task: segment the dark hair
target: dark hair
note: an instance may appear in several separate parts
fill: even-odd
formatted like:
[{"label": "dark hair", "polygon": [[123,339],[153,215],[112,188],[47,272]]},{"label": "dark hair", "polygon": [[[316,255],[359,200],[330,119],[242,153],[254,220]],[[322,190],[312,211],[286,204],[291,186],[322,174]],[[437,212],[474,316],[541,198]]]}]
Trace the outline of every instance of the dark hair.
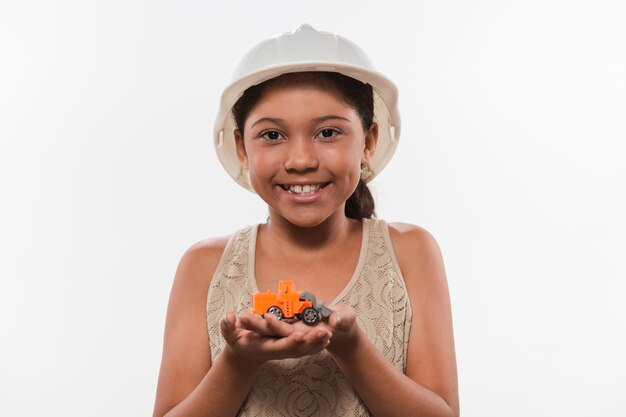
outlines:
[{"label": "dark hair", "polygon": [[[314,83],[334,94],[353,108],[359,117],[365,132],[369,131],[373,120],[374,109],[373,98],[373,90],[371,86],[345,75],[333,72],[297,72],[284,74],[248,88],[234,105],[232,110],[236,127],[241,131],[242,135],[246,119],[253,108],[260,100],[269,88],[300,83]],[[375,216],[375,205],[373,197],[364,180],[360,179],[356,189],[348,199],[345,206],[345,215],[350,218],[359,220]]]}]

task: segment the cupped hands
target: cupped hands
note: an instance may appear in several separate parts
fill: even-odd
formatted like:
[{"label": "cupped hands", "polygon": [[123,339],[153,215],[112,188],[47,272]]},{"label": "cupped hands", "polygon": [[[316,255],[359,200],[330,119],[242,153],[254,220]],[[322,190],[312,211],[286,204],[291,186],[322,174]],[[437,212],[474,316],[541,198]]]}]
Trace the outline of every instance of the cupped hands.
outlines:
[{"label": "cupped hands", "polygon": [[348,306],[338,305],[327,321],[309,325],[301,321],[289,322],[278,320],[273,314],[267,314],[263,317],[257,316],[248,311],[244,311],[237,317],[231,311],[220,322],[220,330],[232,355],[252,365],[261,366],[265,361],[280,359],[301,357],[317,353],[326,348],[331,352],[347,348],[358,329],[354,310]]}]

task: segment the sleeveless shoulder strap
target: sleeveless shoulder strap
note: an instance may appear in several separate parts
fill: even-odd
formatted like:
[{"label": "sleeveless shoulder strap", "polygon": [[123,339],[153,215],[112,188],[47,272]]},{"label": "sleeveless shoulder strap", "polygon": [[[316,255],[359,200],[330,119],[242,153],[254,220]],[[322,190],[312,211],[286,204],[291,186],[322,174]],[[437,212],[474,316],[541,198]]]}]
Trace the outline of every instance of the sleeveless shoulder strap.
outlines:
[{"label": "sleeveless shoulder strap", "polygon": [[238,314],[243,311],[251,308],[251,290],[249,282],[249,255],[251,239],[256,233],[256,226],[249,226],[235,233],[230,239],[215,271],[207,294],[206,315],[211,351],[211,356],[213,360],[220,354],[223,348],[224,342],[219,329],[219,323],[221,319],[227,312],[232,311]]},{"label": "sleeveless shoulder strap", "polygon": [[350,290],[340,302],[350,305],[354,308],[357,314],[359,324],[372,343],[400,370],[404,372],[406,368],[406,356],[412,313],[407,291],[389,236],[388,227],[384,220],[363,220],[369,222],[369,233],[367,253],[364,265],[358,279]]}]

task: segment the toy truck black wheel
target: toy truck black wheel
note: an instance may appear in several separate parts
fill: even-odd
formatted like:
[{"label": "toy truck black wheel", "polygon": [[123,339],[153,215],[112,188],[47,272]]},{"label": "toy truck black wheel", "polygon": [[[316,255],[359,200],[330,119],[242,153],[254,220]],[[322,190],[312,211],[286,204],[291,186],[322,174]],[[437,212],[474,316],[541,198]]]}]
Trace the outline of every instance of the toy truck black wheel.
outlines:
[{"label": "toy truck black wheel", "polygon": [[278,320],[282,320],[284,318],[284,314],[281,308],[277,306],[272,306],[267,309],[266,314],[273,314]]},{"label": "toy truck black wheel", "polygon": [[302,321],[306,323],[307,324],[313,324],[321,320],[320,314],[319,313],[316,309],[311,307],[307,307],[302,311],[301,316]]}]

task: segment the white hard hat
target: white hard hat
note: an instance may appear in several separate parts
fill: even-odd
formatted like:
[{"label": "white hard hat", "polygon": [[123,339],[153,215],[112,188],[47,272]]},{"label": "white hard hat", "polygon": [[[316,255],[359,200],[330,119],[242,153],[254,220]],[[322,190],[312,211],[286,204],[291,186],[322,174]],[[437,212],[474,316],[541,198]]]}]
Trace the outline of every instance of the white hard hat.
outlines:
[{"label": "white hard hat", "polygon": [[248,190],[254,192],[249,179],[248,172],[244,169],[237,156],[234,135],[235,123],[231,109],[247,88],[286,73],[316,71],[337,72],[371,85],[374,92],[374,121],[378,124],[379,130],[376,150],[368,164],[370,174],[366,181],[373,179],[386,165],[396,149],[400,133],[400,118],[397,106],[398,89],[388,78],[374,70],[372,63],[363,50],[346,38],[330,33],[317,31],[309,25],[303,24],[293,32],[273,37],[258,44],[245,55],[236,68],[231,84],[226,88],[221,97],[220,107],[214,127],[214,143],[219,160],[231,177]]}]

